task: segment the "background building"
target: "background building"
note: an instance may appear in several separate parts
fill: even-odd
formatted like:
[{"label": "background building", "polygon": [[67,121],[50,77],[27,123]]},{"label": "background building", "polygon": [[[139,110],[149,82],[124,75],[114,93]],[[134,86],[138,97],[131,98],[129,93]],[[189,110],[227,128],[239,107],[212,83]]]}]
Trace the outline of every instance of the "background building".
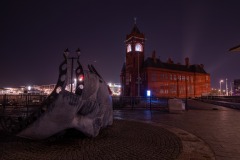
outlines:
[{"label": "background building", "polygon": [[189,58],[185,58],[185,64],[174,63],[169,57],[168,62],[164,62],[157,58],[156,57],[156,52],[153,50],[152,57],[148,57],[145,61],[144,57],[145,37],[140,31],[135,23],[131,33],[126,36],[126,59],[123,65],[122,70],[120,76],[121,80],[122,92],[121,90],[122,96],[146,96],[146,91],[150,90],[153,96],[162,97],[176,97],[180,98],[189,97],[197,97],[208,94],[210,91],[210,75],[204,69],[204,64],[197,65],[199,64],[190,65]]},{"label": "background building", "polygon": [[120,96],[121,92],[121,85],[118,83],[110,83],[109,81],[108,85],[111,91],[113,97],[114,96]]},{"label": "background building", "polygon": [[[240,79],[235,79],[233,83],[233,95],[236,96],[240,96]],[[240,45],[237,45],[237,46],[230,48],[229,51],[234,52],[240,52]]]},{"label": "background building", "polygon": [[233,95],[236,96],[240,96],[240,79],[235,79],[234,82],[233,86],[234,85]]}]

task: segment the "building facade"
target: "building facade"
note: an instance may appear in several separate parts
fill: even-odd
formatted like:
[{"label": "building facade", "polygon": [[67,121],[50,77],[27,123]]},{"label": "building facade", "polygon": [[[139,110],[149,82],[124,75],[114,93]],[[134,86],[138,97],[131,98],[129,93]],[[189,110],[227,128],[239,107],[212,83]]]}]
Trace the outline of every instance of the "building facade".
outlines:
[{"label": "building facade", "polygon": [[125,43],[126,45],[126,58],[121,71],[120,78],[122,88],[121,92],[122,96],[146,96],[146,91],[150,90],[152,95],[158,97],[166,97],[171,98],[175,97],[179,98],[192,97],[198,97],[202,95],[210,93],[210,75],[204,69],[204,64],[197,65],[199,64],[190,65],[189,58],[185,58],[185,64],[174,63],[171,59],[168,59],[167,62],[163,62],[158,58],[156,58],[156,52],[153,50],[152,57],[144,58],[145,39],[145,35],[141,33],[136,24],[134,26],[130,34],[127,35]]},{"label": "building facade", "polygon": [[233,83],[234,87],[233,94],[235,96],[240,96],[240,79],[235,79]]}]

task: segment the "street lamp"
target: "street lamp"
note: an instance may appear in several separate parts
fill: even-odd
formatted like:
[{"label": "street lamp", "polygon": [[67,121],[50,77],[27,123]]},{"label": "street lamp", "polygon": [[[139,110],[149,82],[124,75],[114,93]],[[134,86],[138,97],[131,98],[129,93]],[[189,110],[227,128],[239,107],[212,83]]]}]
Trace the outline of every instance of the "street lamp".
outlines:
[{"label": "street lamp", "polygon": [[233,90],[232,85],[233,87],[233,82],[230,82],[231,92],[231,96],[233,96]]},{"label": "street lamp", "polygon": [[220,82],[220,95],[222,95],[221,84],[222,83],[225,81],[221,80],[220,80],[219,84]]},{"label": "street lamp", "polygon": [[80,51],[79,47],[76,51],[77,56],[68,57],[69,53],[68,47],[64,52],[65,56],[66,54],[67,59],[70,59],[71,61],[71,73],[70,88],[70,89],[72,93],[73,83],[73,74],[74,60],[78,60],[80,56],[81,51]]},{"label": "street lamp", "polygon": [[226,79],[226,96],[228,96],[228,90],[227,81],[227,77]]}]

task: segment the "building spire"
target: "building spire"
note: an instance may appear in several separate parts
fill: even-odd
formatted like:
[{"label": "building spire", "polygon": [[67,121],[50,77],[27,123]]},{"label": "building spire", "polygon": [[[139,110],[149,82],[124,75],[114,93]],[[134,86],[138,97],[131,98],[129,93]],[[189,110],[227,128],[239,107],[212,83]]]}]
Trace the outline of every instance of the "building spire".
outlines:
[{"label": "building spire", "polygon": [[140,34],[141,33],[138,28],[136,22],[137,24],[137,17],[134,17],[134,26],[131,33],[135,33]]}]

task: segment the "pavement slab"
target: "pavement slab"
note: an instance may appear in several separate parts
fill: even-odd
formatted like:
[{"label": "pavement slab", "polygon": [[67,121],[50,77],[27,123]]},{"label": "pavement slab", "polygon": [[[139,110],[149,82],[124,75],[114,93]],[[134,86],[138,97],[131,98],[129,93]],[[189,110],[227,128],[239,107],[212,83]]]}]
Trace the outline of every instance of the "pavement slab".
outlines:
[{"label": "pavement slab", "polygon": [[141,160],[152,159],[177,159],[182,152],[182,143],[180,138],[170,131],[161,126],[137,121],[119,120],[115,119],[113,125],[107,128],[102,130],[98,136],[94,138],[89,138],[84,136],[75,130],[70,130],[60,137],[55,136],[44,140],[35,141],[9,135],[4,133],[0,134],[0,160],[13,160],[18,159],[33,160],[50,159],[48,160],[57,159],[69,160],[86,159],[92,160],[99,159],[105,160],[106,159],[118,159],[116,160],[137,159]]},{"label": "pavement slab", "polygon": [[169,159],[192,160],[208,160],[212,159],[223,160],[240,160],[240,127],[239,123],[240,117],[240,111],[205,103],[189,100],[188,103],[188,110],[183,112],[175,113],[169,113],[157,110],[130,109],[126,110],[114,110],[114,125],[102,130],[96,138],[89,138],[78,132],[69,130],[60,136],[54,136],[42,141],[34,141],[12,136],[0,131],[0,159],[8,160],[15,159],[64,159],[121,159]]}]

